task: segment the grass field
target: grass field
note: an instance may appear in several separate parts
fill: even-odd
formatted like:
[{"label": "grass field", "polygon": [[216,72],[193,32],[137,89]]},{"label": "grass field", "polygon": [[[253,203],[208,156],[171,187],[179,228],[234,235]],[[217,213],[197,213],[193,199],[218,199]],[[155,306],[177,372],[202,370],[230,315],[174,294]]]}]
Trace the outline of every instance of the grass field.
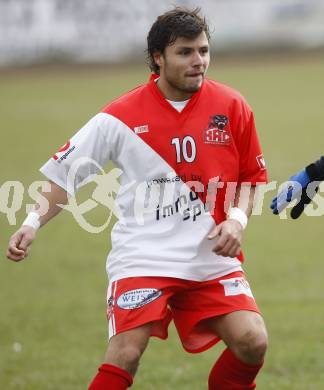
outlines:
[{"label": "grass field", "polygon": [[[5,259],[7,240],[17,227],[9,225],[6,215],[0,212],[0,389],[13,390],[83,390],[94,374],[105,350],[106,336],[105,301],[106,287],[105,258],[110,245],[108,230],[94,236],[81,229],[67,212],[63,212],[40,231],[31,255],[25,262],[15,264]],[[255,295],[267,322],[270,338],[270,345],[265,366],[258,379],[258,390],[320,390],[324,388],[324,298],[323,287],[324,273],[323,250],[324,216],[320,218],[303,217],[296,221],[278,219],[269,212],[268,205],[275,192],[266,195],[262,216],[252,218],[246,233],[244,245],[247,262],[245,267]],[[1,149],[0,185],[9,180],[19,180],[26,186],[36,179],[43,179],[37,170],[69,137],[108,101],[144,81],[149,74],[141,67],[60,68],[54,67],[0,73]],[[324,91],[323,87],[324,57],[280,61],[221,62],[210,67],[209,76],[236,87],[245,95],[254,109],[258,128],[271,179],[282,181],[309,162],[323,154]],[[172,325],[168,342],[153,339],[144,357],[133,390],[198,390],[207,388],[206,382],[209,370],[223,346],[218,346],[202,354],[192,355],[183,352]],[[101,221],[105,216],[105,210],[99,208],[90,214],[91,221]],[[19,224],[26,215],[23,208],[16,215]],[[25,194],[25,201],[31,204],[31,198]],[[87,189],[79,197],[87,197]]]}]

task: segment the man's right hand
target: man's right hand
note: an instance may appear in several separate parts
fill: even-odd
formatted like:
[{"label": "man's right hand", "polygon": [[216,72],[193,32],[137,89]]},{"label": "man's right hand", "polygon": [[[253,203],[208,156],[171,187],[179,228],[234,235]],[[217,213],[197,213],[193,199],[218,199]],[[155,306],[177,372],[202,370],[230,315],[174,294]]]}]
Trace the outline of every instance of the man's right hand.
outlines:
[{"label": "man's right hand", "polygon": [[36,236],[36,230],[29,226],[22,226],[18,231],[11,236],[8,247],[7,252],[7,258],[13,261],[18,262],[26,258],[30,251],[32,242],[33,242]]}]

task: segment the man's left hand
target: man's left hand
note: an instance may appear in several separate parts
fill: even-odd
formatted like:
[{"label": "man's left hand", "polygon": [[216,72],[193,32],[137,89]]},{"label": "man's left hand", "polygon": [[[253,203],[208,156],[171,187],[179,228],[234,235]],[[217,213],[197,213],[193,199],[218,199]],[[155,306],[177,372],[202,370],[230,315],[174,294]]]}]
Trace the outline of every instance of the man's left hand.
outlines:
[{"label": "man's left hand", "polygon": [[240,254],[243,232],[243,228],[241,224],[237,220],[229,219],[224,221],[215,227],[208,236],[208,239],[213,239],[217,237],[217,241],[216,245],[213,250],[216,254],[221,256],[228,257],[236,257]]}]

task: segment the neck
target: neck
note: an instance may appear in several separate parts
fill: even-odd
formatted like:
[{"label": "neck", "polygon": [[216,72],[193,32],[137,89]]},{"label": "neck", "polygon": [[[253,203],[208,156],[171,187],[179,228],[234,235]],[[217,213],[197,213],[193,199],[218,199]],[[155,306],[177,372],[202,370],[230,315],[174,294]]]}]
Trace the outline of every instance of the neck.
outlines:
[{"label": "neck", "polygon": [[172,101],[183,101],[187,100],[191,98],[195,92],[188,92],[181,90],[175,88],[171,86],[170,85],[166,80],[160,77],[157,82],[157,85],[159,89],[165,98]]}]

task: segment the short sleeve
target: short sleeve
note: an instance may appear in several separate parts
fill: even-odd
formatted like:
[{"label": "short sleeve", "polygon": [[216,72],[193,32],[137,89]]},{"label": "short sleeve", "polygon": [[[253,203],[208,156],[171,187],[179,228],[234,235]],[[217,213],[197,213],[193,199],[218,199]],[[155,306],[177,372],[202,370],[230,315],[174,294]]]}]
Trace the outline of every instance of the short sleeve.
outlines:
[{"label": "short sleeve", "polygon": [[265,162],[256,130],[255,122],[253,113],[247,106],[242,115],[242,130],[240,133],[237,144],[237,148],[239,153],[239,183],[246,182],[253,184],[267,183],[267,172]]},{"label": "short sleeve", "polygon": [[61,149],[39,169],[47,178],[66,190],[69,194],[73,195],[78,189],[91,180],[94,175],[100,172],[109,160],[114,160],[116,152],[116,139],[112,121],[110,120],[110,116],[104,113],[100,113],[95,116],[78,131]]}]

